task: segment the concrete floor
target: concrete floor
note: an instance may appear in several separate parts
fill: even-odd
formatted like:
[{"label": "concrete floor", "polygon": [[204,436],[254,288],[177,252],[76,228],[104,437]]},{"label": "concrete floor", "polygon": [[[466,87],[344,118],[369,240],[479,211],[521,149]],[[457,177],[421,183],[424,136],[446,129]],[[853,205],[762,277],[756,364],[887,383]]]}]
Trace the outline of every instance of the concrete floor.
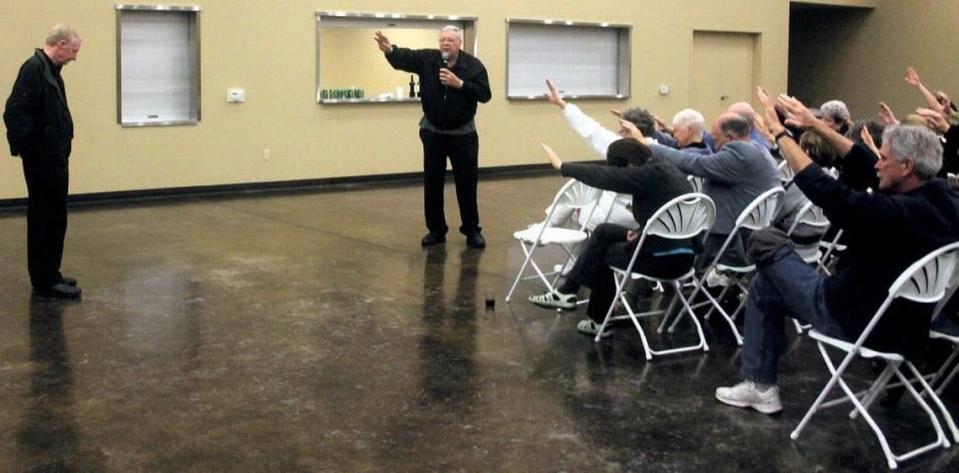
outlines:
[{"label": "concrete floor", "polygon": [[[634,330],[623,326],[612,340],[598,345],[574,332],[581,313],[559,313],[535,308],[524,301],[538,287],[523,284],[513,305],[502,300],[523,256],[510,234],[536,219],[563,179],[554,176],[486,181],[480,185],[482,223],[489,246],[485,251],[467,249],[461,236],[452,234],[446,246],[422,250],[421,193],[417,186],[279,196],[266,196],[78,209],[71,212],[64,268],[85,290],[82,302],[32,301],[25,271],[25,220],[21,214],[0,215],[0,472],[135,472],[570,471],[885,471],[877,442],[863,421],[848,421],[842,409],[817,416],[798,442],[787,437],[824,383],[826,372],[810,340],[798,338],[782,362],[784,414],[772,417],[720,405],[713,398],[714,387],[739,380],[737,350],[725,327],[710,324],[711,352],[645,362]],[[893,445],[908,446],[929,436],[914,406],[907,404],[878,417],[902,435]],[[956,446],[901,465],[903,471],[957,471],[959,464]],[[451,187],[446,202],[452,228],[459,224]],[[946,403],[959,414],[956,389],[950,390]],[[487,294],[496,298],[495,311],[483,307]]]}]

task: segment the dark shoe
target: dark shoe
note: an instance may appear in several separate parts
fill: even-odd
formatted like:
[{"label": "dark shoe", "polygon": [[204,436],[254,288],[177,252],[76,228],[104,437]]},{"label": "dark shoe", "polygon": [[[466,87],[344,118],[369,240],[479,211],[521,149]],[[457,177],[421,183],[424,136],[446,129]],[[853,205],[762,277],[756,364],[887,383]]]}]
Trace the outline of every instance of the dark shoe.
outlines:
[{"label": "dark shoe", "polygon": [[70,277],[66,276],[62,276],[61,279],[61,283],[72,286],[76,287],[78,283],[77,279]]},{"label": "dark shoe", "polygon": [[72,299],[76,299],[80,298],[82,292],[80,288],[63,283],[59,283],[46,288],[34,288],[33,294],[38,297],[45,298]]},{"label": "dark shoe", "polygon": [[486,248],[486,243],[484,238],[479,232],[473,233],[466,236],[466,242],[468,247],[475,248]]},{"label": "dark shoe", "polygon": [[421,239],[421,246],[431,246],[439,244],[445,243],[446,240],[445,235],[432,233],[428,233]]}]

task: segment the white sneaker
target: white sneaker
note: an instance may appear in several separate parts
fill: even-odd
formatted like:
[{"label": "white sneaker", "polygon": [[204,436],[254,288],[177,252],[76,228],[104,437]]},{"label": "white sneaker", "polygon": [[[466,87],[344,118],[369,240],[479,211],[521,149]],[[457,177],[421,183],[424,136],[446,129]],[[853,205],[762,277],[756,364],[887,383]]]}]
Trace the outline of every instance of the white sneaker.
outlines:
[{"label": "white sneaker", "polygon": [[746,380],[732,387],[721,387],[716,389],[715,398],[725,404],[745,408],[752,408],[764,414],[774,414],[780,412],[782,409],[779,393],[779,389],[776,385],[771,387],[765,392],[760,392],[754,382]]},{"label": "white sneaker", "polygon": [[713,267],[707,275],[706,279],[706,283],[707,287],[725,287],[731,284],[730,278],[728,276],[718,273]]}]

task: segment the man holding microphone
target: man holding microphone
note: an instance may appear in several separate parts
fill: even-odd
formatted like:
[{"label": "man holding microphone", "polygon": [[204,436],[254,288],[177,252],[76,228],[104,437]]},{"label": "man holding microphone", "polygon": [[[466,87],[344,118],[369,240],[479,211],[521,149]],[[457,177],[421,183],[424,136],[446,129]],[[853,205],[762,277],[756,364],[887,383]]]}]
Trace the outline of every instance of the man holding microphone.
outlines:
[{"label": "man holding microphone", "polygon": [[478,139],[474,118],[478,102],[487,103],[491,97],[487,71],[479,59],[461,50],[463,39],[462,29],[455,26],[444,26],[441,31],[438,49],[422,49],[414,50],[393,46],[385,35],[377,31],[374,38],[392,68],[418,74],[424,115],[419,124],[424,154],[424,211],[428,232],[420,242],[424,247],[444,243],[448,229],[444,212],[444,184],[447,156],[451,162],[462,223],[460,230],[466,237],[467,246],[484,249],[485,243],[479,224],[477,201]]}]

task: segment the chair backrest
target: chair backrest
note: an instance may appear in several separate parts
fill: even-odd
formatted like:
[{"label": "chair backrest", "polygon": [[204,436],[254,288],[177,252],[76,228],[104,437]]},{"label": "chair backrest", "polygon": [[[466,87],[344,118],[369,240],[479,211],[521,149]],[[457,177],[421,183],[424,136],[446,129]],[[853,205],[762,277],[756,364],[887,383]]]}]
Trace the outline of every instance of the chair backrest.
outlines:
[{"label": "chair backrest", "polygon": [[959,257],[959,241],[938,248],[926,255],[905,269],[889,288],[888,295],[855,343],[860,348],[875,326],[891,304],[899,297],[921,303],[934,303],[940,301],[944,296],[948,286],[955,274]]},{"label": "chair backrest", "polygon": [[778,166],[779,174],[779,178],[783,186],[793,180],[795,173],[792,169],[788,164],[788,162],[784,160]]},{"label": "chair backrest", "polygon": [[824,229],[830,226],[830,221],[825,216],[822,209],[808,200],[798,211],[794,220],[787,233],[790,237],[796,229],[801,225],[820,228]]},{"label": "chair backrest", "polygon": [[670,239],[684,239],[696,237],[709,231],[715,221],[716,213],[715,204],[711,198],[701,193],[688,193],[679,196],[662,205],[647,221],[626,270],[631,273],[636,260],[648,236],[657,236]]},{"label": "chair backrest", "polygon": [[691,238],[709,230],[715,221],[716,213],[715,203],[707,195],[700,193],[687,193],[671,200],[660,207],[647,221],[643,229],[644,235],[653,235],[670,239],[682,239]]},{"label": "chair backrest", "polygon": [[574,208],[581,209],[585,208],[591,205],[595,205],[604,191],[587,185],[575,179],[570,179],[559,191],[553,201],[553,207],[557,204],[564,205]]},{"label": "chair backrest", "polygon": [[704,183],[704,178],[698,176],[690,175],[686,178],[692,186],[694,192],[699,193],[703,193]]},{"label": "chair backrest", "polygon": [[782,187],[774,187],[756,197],[742,212],[736,221],[736,229],[745,228],[755,231],[760,230],[771,225],[771,223],[778,209],[780,201],[783,196],[785,191]]},{"label": "chair backrest", "polygon": [[578,230],[583,231],[599,202],[599,200],[604,191],[587,185],[575,179],[570,179],[558,191],[548,209],[546,219],[538,225],[540,229],[539,234],[541,236],[545,229],[550,226],[553,219],[553,214],[561,207],[576,209],[587,212],[586,217]]}]

